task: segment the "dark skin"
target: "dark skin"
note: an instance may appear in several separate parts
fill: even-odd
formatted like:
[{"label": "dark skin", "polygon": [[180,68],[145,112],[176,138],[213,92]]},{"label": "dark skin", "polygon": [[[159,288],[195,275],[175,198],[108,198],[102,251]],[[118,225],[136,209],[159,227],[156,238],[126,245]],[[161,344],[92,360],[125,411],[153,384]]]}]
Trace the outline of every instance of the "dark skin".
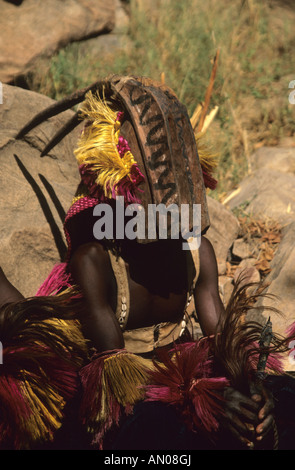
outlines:
[{"label": "dark skin", "polygon": [[[130,298],[130,311],[127,328],[133,329],[168,321],[177,322],[182,319],[187,297],[187,290],[193,278],[193,264],[181,248],[181,242],[177,240],[151,243],[139,246],[135,241],[122,243],[122,256],[125,261],[129,278]],[[85,309],[82,313],[81,320],[85,336],[89,338],[98,351],[103,351],[124,348],[123,336],[114,312],[116,308],[116,285],[108,254],[101,244],[95,240],[76,247],[69,266],[74,280],[81,288],[85,301]],[[250,398],[229,387],[225,392],[226,404],[226,426],[240,441],[244,442],[264,439],[270,430],[273,422],[272,401],[263,390],[259,395],[255,391]],[[218,330],[218,321],[225,311],[218,290],[218,273],[216,260],[213,248],[208,239],[202,237],[199,253],[200,259],[200,272],[194,292],[194,299],[199,321],[204,335],[214,335]],[[18,291],[6,278],[2,270],[0,270],[0,306],[23,299],[23,297]]]},{"label": "dark skin", "polygon": [[23,299],[24,298],[22,294],[10,283],[3,271],[1,267],[0,268],[0,308],[4,305],[9,303],[16,302]]}]

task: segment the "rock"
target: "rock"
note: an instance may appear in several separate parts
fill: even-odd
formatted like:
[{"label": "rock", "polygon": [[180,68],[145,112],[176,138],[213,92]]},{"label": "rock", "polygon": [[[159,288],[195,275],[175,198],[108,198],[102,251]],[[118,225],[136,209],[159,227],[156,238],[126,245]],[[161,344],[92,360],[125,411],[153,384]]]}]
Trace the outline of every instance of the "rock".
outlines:
[{"label": "rock", "polygon": [[128,35],[128,30],[130,21],[127,13],[120,0],[114,0],[115,4],[114,25],[113,29],[109,33],[100,35],[96,37],[81,41],[79,44],[79,53],[88,58],[90,63],[100,61],[102,56],[113,56],[123,50],[126,50],[132,43]]},{"label": "rock", "polygon": [[80,54],[84,55],[89,59],[89,63],[93,63],[97,62],[101,60],[102,54],[105,58],[106,56],[111,57],[123,50],[127,50],[131,43],[127,35],[119,34],[111,34],[104,34],[97,37],[86,40],[81,42],[79,50]]},{"label": "rock", "polygon": [[257,259],[255,258],[249,257],[251,258],[241,259],[243,260],[239,263],[238,267],[244,269],[244,268],[248,268],[254,266],[257,261]]},{"label": "rock", "polygon": [[[251,161],[253,169],[268,168],[279,172],[295,174],[295,147],[290,146],[288,147],[262,147],[255,152],[251,157]],[[294,144],[295,146],[295,142],[293,138]]]},{"label": "rock", "polygon": [[217,263],[218,265],[218,274],[221,275],[225,275],[227,269],[227,265],[226,261],[221,261]]},{"label": "rock", "polygon": [[216,200],[210,197],[207,197],[208,208],[209,212],[211,225],[207,232],[206,236],[213,245],[218,263],[226,261],[228,252],[234,241],[237,237],[240,229],[239,223],[237,219],[230,210],[229,210],[222,204]]},{"label": "rock", "polygon": [[232,197],[227,197],[226,207],[232,210],[236,209],[240,209],[244,212],[250,215],[265,219],[266,218],[273,219],[282,224],[284,224],[294,219],[295,209],[295,175],[290,173],[285,173],[269,168],[260,168],[251,175],[243,180],[240,184],[237,190],[232,193]]},{"label": "rock", "polygon": [[14,141],[13,136],[27,121],[41,110],[52,104],[53,100],[33,92],[3,84],[3,103],[0,107],[0,162],[1,166],[0,179],[0,265],[11,282],[26,296],[33,295],[56,263],[61,260],[65,253],[65,241],[63,233],[63,217],[69,207],[79,180],[78,170],[73,151],[80,130],[78,129],[64,139],[48,156],[40,158],[40,150],[53,134],[73,115],[71,110],[49,120],[33,130],[23,141]]},{"label": "rock", "polygon": [[22,75],[33,69],[37,59],[41,57],[49,57],[58,50],[71,42],[95,36],[112,30],[115,24],[115,0],[106,1],[100,0],[68,0],[64,2],[57,0],[51,0],[46,2],[42,0],[25,0],[19,6],[0,0],[0,8],[1,12],[0,21],[0,48],[1,52],[0,65],[0,81],[7,83],[12,82],[17,76]]},{"label": "rock", "polygon": [[[282,230],[282,240],[274,257],[271,263],[271,271],[265,280],[265,284],[270,286],[266,289],[267,294],[271,294],[275,298],[264,298],[257,303],[257,307],[263,307],[262,312],[251,312],[250,318],[262,322],[270,316],[273,324],[273,331],[281,335],[285,336],[287,328],[295,321],[295,311],[294,307],[295,303],[295,273],[294,269],[295,261],[295,247],[294,243],[295,237],[295,222],[291,223]],[[295,370],[295,365],[290,362],[287,353],[284,361],[286,370]],[[282,314],[269,311],[267,307],[272,307],[278,309]]]},{"label": "rock", "polygon": [[[242,181],[237,189],[227,198],[226,205],[229,209],[238,209],[257,218],[272,219],[282,225],[282,239],[270,264],[271,271],[264,280],[265,292],[275,297],[263,297],[255,304],[255,308],[248,313],[247,318],[264,324],[270,315],[274,332],[285,337],[287,329],[295,320],[294,300],[295,296],[295,248],[294,243],[295,233],[295,149],[289,141],[288,146],[272,148],[259,148],[251,158],[253,173]],[[246,266],[250,276],[259,277],[254,266],[250,267],[254,259],[246,258],[239,266],[235,273],[235,279]],[[290,359],[287,351],[284,360],[284,368],[295,372],[295,361]],[[272,308],[279,310],[282,314],[276,313]],[[249,270],[253,270],[251,276]]]},{"label": "rock", "polygon": [[240,258],[241,259],[249,258],[251,254],[251,251],[248,243],[242,238],[237,238],[239,239],[234,240],[232,248],[232,254],[236,257]]},{"label": "rock", "polygon": [[219,284],[219,292],[224,306],[226,306],[230,298],[234,288],[233,281],[234,280],[230,277],[221,275],[223,276],[219,276],[218,280]]},{"label": "rock", "polygon": [[115,2],[115,23],[114,27],[111,32],[111,34],[125,34],[128,32],[129,26],[130,21],[129,16],[126,11],[126,9],[120,0],[114,0]]},{"label": "rock", "polygon": [[240,278],[240,285],[242,286],[248,283],[259,283],[260,281],[260,274],[258,270],[253,266],[249,267],[244,267],[238,266],[238,267],[235,271],[234,276],[234,280],[235,284]]}]

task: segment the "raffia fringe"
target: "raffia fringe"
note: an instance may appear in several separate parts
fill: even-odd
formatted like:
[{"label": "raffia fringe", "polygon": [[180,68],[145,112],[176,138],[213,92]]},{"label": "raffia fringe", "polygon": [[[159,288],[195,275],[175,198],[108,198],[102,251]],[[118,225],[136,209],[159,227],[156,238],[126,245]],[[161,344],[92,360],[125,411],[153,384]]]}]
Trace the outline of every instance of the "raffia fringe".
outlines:
[{"label": "raffia fringe", "polygon": [[[23,351],[23,356],[27,355],[27,359],[20,357],[19,362],[25,368],[19,371],[16,364],[6,365],[10,371],[0,376],[0,389],[2,421],[0,425],[0,447],[5,449],[7,444],[12,445],[15,450],[31,449],[38,444],[53,440],[56,432],[61,426],[64,416],[64,408],[68,399],[74,396],[78,388],[77,373],[74,366],[65,362],[45,348],[36,346],[34,350]],[[14,359],[9,357],[5,354],[5,359],[10,362]],[[17,353],[9,352],[11,356],[18,356]]]},{"label": "raffia fringe", "polygon": [[113,111],[99,96],[95,96],[90,92],[88,92],[85,101],[80,110],[81,116],[88,121],[79,141],[75,154],[77,160],[79,165],[88,165],[92,172],[96,174],[96,184],[102,187],[106,197],[113,198],[112,189],[127,176],[131,175],[131,168],[136,163],[132,154],[130,151],[126,151],[121,159],[117,146],[119,141],[119,137],[121,124],[117,117],[118,113]]},{"label": "raffia fringe", "polygon": [[211,189],[215,189],[217,185],[217,180],[213,176],[214,171],[218,164],[218,155],[213,153],[210,149],[204,142],[204,135],[195,135],[200,163],[203,173],[204,180],[205,186]]},{"label": "raffia fringe", "polygon": [[10,337],[4,337],[3,364],[0,369],[0,413],[2,417],[0,421],[0,448],[4,449],[11,446],[16,450],[29,449],[33,448],[37,445],[53,440],[56,432],[61,426],[63,421],[66,402],[74,396],[78,388],[78,370],[82,367],[87,355],[87,346],[78,321],[72,320],[68,321],[56,318],[45,318],[42,322],[42,307],[39,319],[34,318],[30,321],[26,318],[17,325],[11,324],[15,329],[15,334]]},{"label": "raffia fringe", "polygon": [[81,414],[82,420],[93,437],[93,444],[98,444],[102,447],[105,433],[114,425],[118,425],[123,412],[127,414],[131,413],[134,405],[144,397],[144,387],[147,383],[149,379],[149,373],[152,367],[152,363],[133,354],[129,353],[124,350],[110,352],[108,355],[98,356],[92,360],[92,362],[83,368],[80,373],[81,379],[83,386],[83,397],[81,407]]},{"label": "raffia fringe", "polygon": [[147,373],[150,362],[139,357],[129,353],[119,354],[110,357],[105,360],[105,377],[119,403],[125,406],[136,403],[144,397],[144,391],[142,386],[147,383],[149,377]]}]

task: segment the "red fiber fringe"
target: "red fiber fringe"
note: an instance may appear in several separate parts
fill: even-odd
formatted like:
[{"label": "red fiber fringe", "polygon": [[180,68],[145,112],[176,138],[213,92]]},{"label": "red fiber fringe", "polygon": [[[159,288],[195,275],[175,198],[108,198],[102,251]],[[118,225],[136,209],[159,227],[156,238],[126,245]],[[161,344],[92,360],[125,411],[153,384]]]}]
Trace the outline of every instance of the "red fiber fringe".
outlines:
[{"label": "red fiber fringe", "polygon": [[123,196],[126,205],[129,204],[140,204],[140,199],[136,193],[139,192],[144,192],[137,186],[144,181],[144,177],[138,168],[137,164],[133,164],[131,168],[130,175],[126,175],[121,181],[114,186],[112,193],[113,199],[117,196]]},{"label": "red fiber fringe", "polygon": [[[9,442],[15,450],[30,448],[37,443],[32,422],[41,427],[43,436],[45,431],[47,439],[51,440],[57,430],[45,413],[41,413],[39,422],[34,419],[39,410],[39,399],[43,404],[50,414],[54,414],[57,404],[51,395],[51,391],[57,392],[61,398],[68,399],[73,398],[78,388],[78,374],[75,366],[51,351],[49,347],[41,345],[33,345],[17,349],[7,348],[3,349],[3,364],[0,370],[0,411],[1,415],[0,428],[0,448],[3,449]],[[26,382],[31,386],[36,399],[28,398],[26,391]],[[60,413],[63,414],[61,404]],[[30,420],[33,421],[27,426]]]},{"label": "red fiber fringe", "polygon": [[[103,439],[107,431],[111,429],[113,425],[118,425],[122,413],[121,406],[115,398],[108,387],[108,384],[102,384],[102,377],[104,369],[104,364],[105,360],[109,355],[107,352],[100,355],[95,355],[91,362],[80,370],[80,377],[83,390],[83,395],[80,406],[80,410],[81,422],[88,427],[93,437],[92,440],[92,445],[98,445],[101,450],[103,447]],[[107,394],[107,409],[105,412],[103,418],[100,414],[103,402],[103,392]],[[110,353],[114,354],[115,350]],[[107,387],[103,390],[103,386]],[[126,411],[128,414],[128,408]]]},{"label": "red fiber fringe", "polygon": [[218,183],[219,182],[210,175],[203,169],[202,170],[204,182],[205,187],[210,189],[212,190],[216,189]]},{"label": "red fiber fringe", "polygon": [[195,342],[178,345],[169,353],[162,351],[159,357],[161,363],[155,362],[155,371],[151,373],[151,384],[146,386],[146,401],[158,401],[176,406],[183,416],[187,424],[191,428],[204,429],[209,432],[217,430],[219,425],[218,418],[223,414],[223,397],[222,392],[229,383],[225,377],[212,377],[212,362],[209,356],[209,343],[205,340]]},{"label": "red fiber fringe", "polygon": [[70,281],[70,274],[66,272],[66,263],[60,263],[55,265],[51,272],[47,278],[39,288],[35,296],[47,296],[56,294],[61,288],[67,288],[71,286]]}]

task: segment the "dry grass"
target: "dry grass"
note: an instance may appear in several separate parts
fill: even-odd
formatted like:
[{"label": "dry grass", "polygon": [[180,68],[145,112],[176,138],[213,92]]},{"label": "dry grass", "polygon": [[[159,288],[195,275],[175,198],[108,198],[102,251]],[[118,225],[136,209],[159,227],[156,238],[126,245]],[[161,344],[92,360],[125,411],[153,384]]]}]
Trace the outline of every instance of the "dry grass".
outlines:
[{"label": "dry grass", "polygon": [[[259,271],[261,280],[265,279],[271,270],[271,264],[282,238],[282,227],[278,222],[268,218],[263,219],[247,215],[249,214],[241,214],[237,216],[240,226],[240,237],[249,245],[249,258],[255,259],[253,266]],[[233,277],[238,266],[236,263],[227,262],[227,276]]]}]

